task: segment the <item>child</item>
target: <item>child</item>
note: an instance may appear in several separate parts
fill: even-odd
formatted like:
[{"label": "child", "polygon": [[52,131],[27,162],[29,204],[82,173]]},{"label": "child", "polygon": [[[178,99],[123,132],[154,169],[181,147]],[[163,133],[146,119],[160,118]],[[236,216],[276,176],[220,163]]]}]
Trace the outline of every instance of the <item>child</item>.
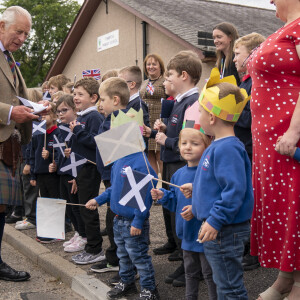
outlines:
[{"label": "child", "polygon": [[74,87],[74,83],[70,82],[69,82],[63,86],[63,92],[67,94],[73,95]]},{"label": "child", "polygon": [[[138,291],[135,284],[135,276],[134,265],[137,269],[140,276],[141,293],[138,299],[150,299],[155,300],[160,298],[155,284],[154,269],[152,263],[151,258],[148,254],[149,228],[149,212],[152,202],[150,191],[151,187],[149,186],[145,202],[147,209],[143,212],[128,206],[123,206],[119,203],[125,176],[124,172],[124,168],[129,166],[134,170],[147,174],[148,172],[142,153],[138,152],[127,156],[116,161],[113,166],[111,172],[111,186],[104,193],[86,203],[86,208],[91,209],[96,209],[98,205],[102,205],[110,200],[111,209],[116,215],[113,222],[114,235],[114,239],[117,245],[117,253],[119,258],[120,271],[119,269],[120,280],[116,286],[110,290],[107,294],[108,299],[115,299]],[[154,171],[151,167],[146,157],[145,158],[151,173],[154,177],[156,175]],[[113,102],[112,97],[109,101]]]},{"label": "child", "polygon": [[52,103],[56,104],[56,103],[60,97],[62,97],[65,93],[62,91],[58,91],[56,92],[51,95],[51,99]]},{"label": "child", "polygon": [[[203,245],[196,241],[201,222],[195,218],[192,214],[191,200],[184,197],[179,188],[170,186],[170,191],[163,189],[152,189],[151,193],[153,200],[160,199],[158,202],[171,211],[176,212],[176,232],[178,236],[182,241],[181,246],[183,250],[183,254],[186,282],[186,299],[198,299],[198,292],[199,280],[203,272],[209,291],[209,300],[217,299],[216,287],[212,279],[212,271],[207,261],[203,252]],[[183,159],[187,161],[187,165],[176,171],[172,177],[171,183],[181,186],[186,183],[193,182],[197,168],[199,162],[203,152],[210,143],[210,138],[194,128],[184,128],[181,132],[179,138],[179,143],[180,153]]]},{"label": "child", "polygon": [[[39,188],[41,197],[54,198],[59,198],[59,177],[56,172],[49,173],[49,165],[52,163],[56,156],[55,151],[53,147],[54,135],[59,135],[59,130],[56,123],[56,108],[54,104],[50,102],[51,110],[47,114],[42,117],[42,120],[46,120],[46,140],[44,134],[37,135],[33,136],[31,144],[30,155],[30,163],[31,171],[30,169],[31,177],[30,184]],[[38,241],[45,243],[53,241],[53,239],[43,238],[36,237]]]},{"label": "child", "polygon": [[[220,80],[220,74],[217,68],[214,68],[208,81],[199,99],[200,103],[200,124],[205,133],[216,138],[202,155],[194,180],[192,196],[192,211],[194,216],[203,223],[198,238],[203,244],[205,255],[213,271],[213,278],[216,285],[219,299],[249,299],[243,281],[243,272],[242,261],[244,250],[244,245],[249,238],[250,230],[249,221],[251,217],[253,208],[253,191],[251,177],[251,164],[244,146],[234,135],[234,124],[237,120],[249,98],[246,91],[237,87],[232,76]],[[192,187],[190,183],[181,187],[187,197],[187,186]]]},{"label": "child", "polygon": [[[90,199],[98,195],[100,185],[101,177],[94,162],[96,161],[96,144],[94,137],[97,133],[99,128],[103,121],[103,116],[97,111],[96,104],[99,98],[98,90],[100,85],[94,78],[84,78],[76,82],[74,89],[74,102],[77,110],[79,111],[77,120],[70,122],[69,127],[74,134],[71,138],[69,148],[65,149],[65,153],[67,157],[71,151],[89,160],[89,161],[82,166],[77,176],[76,181],[78,188],[78,196],[80,204],[85,204]],[[102,261],[105,257],[102,248],[103,239],[100,233],[100,228],[99,215],[97,210],[93,211],[87,211],[84,207],[80,207],[80,211],[81,217],[85,225],[85,231],[87,238],[87,243],[83,252],[71,258],[77,264],[87,264]]]},{"label": "child", "polygon": [[50,78],[48,84],[49,88],[49,92],[51,96],[56,92],[61,91],[63,91],[63,86],[69,82],[70,81],[65,75],[61,74],[54,76]]},{"label": "child", "polygon": [[[126,105],[127,107],[130,94],[129,89],[126,82],[122,79],[117,77],[107,78],[104,82],[102,82],[99,90],[100,96],[100,100],[104,113],[107,117],[99,129],[98,134],[100,134],[110,129],[111,121],[111,115],[117,116],[120,111],[127,112]],[[92,266],[90,270],[97,272],[118,271],[119,260],[117,256],[117,247],[114,240],[113,223],[115,213],[110,208],[110,202],[107,203],[106,224],[106,228],[110,244],[105,253],[106,260]],[[96,157],[97,167],[106,189],[108,189],[111,185],[111,166],[104,167],[98,150],[97,149]],[[119,278],[112,278],[111,283],[119,281]]]},{"label": "child", "polygon": [[[66,208],[66,213],[68,217],[73,225],[75,230],[75,235],[68,241],[63,244],[64,250],[66,252],[75,252],[84,250],[85,246],[87,242],[84,223],[82,219],[80,214],[80,210],[79,206],[67,205]],[[60,198],[66,200],[70,203],[78,204],[79,203],[78,199],[76,182],[74,178],[70,175],[62,172],[60,170],[64,161],[64,157],[59,149],[58,152],[58,156],[57,163],[55,162],[49,165],[49,173],[57,172],[60,178]],[[76,120],[76,108],[71,95],[65,94],[59,98],[57,102],[57,115],[62,125],[67,126],[72,121]],[[61,131],[59,136],[57,136],[59,142],[65,142],[65,138],[66,136],[64,131]]]},{"label": "child", "polygon": [[[199,99],[198,89],[196,85],[199,81],[201,76],[202,68],[201,62],[198,56],[193,51],[181,51],[172,58],[168,64],[167,69],[169,75],[168,79],[173,89],[174,93],[178,95],[170,116],[166,126],[162,121],[157,120],[154,125],[154,129],[159,130],[155,136],[156,142],[164,147],[161,151],[161,158],[164,163],[163,170],[163,180],[170,182],[172,175],[180,168],[187,164],[181,160],[178,148],[178,144],[179,134],[182,128],[183,120],[186,109]],[[163,213],[168,238],[168,242],[160,248],[154,249],[154,254],[163,254],[173,252],[176,247],[179,250],[169,256],[169,260],[182,260],[181,241],[177,238],[175,230],[175,215],[164,208]],[[185,282],[184,273],[180,274],[175,271],[177,275],[177,286],[184,286]]]}]

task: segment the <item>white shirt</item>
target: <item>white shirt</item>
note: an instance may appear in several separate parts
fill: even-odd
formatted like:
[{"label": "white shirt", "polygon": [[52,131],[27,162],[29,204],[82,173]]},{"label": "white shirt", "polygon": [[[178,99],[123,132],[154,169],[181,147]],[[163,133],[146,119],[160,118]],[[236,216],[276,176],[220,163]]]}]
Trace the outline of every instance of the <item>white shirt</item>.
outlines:
[{"label": "white shirt", "polygon": [[177,102],[181,102],[182,99],[186,97],[190,96],[194,94],[199,93],[199,88],[197,87],[195,87],[182,94],[177,95],[176,100]]}]

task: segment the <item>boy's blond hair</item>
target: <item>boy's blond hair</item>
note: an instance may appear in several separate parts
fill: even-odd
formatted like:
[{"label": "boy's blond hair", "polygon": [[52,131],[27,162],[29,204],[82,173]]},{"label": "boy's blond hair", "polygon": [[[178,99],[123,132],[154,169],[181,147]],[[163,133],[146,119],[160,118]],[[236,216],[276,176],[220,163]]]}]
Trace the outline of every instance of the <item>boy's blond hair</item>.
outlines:
[{"label": "boy's blond hair", "polygon": [[127,73],[129,78],[128,80],[136,83],[136,87],[138,90],[141,86],[142,82],[142,73],[141,69],[137,66],[129,66],[122,68],[119,72],[119,74],[122,74]]},{"label": "boy's blond hair", "polygon": [[173,57],[171,59],[168,64],[167,68],[168,72],[170,70],[175,70],[180,76],[184,70],[186,72],[190,77],[193,84],[196,85],[199,81],[201,77],[202,71],[202,64],[200,59],[196,53],[192,51],[181,51],[178,53]]},{"label": "boy's blond hair", "polygon": [[66,83],[64,86],[63,84],[63,88],[68,88],[66,89],[70,90],[70,92],[73,92],[74,87],[74,83],[73,82],[70,82]]},{"label": "boy's blond hair", "polygon": [[117,77],[112,77],[102,82],[99,91],[99,93],[106,93],[108,97],[112,99],[114,96],[118,96],[120,99],[120,104],[123,106],[127,106],[130,96],[130,92],[127,84],[125,80],[122,79]]},{"label": "boy's blond hair", "polygon": [[116,69],[110,69],[112,70],[108,70],[102,77],[101,83],[102,82],[103,82],[109,78],[114,77],[118,77],[118,70]]},{"label": "boy's blond hair", "polygon": [[181,130],[179,136],[179,140],[178,144],[180,149],[181,143],[182,133],[187,132],[193,133],[197,133],[200,137],[206,148],[211,144],[211,137],[203,133],[196,129],[192,128],[185,128]]},{"label": "boy's blond hair", "polygon": [[242,45],[246,47],[246,48],[249,53],[254,49],[260,45],[261,43],[265,41],[265,37],[258,33],[254,32],[251,33],[240,38],[235,41],[234,45],[233,50],[235,50],[235,48]]},{"label": "boy's blond hair", "polygon": [[55,98],[59,98],[65,94],[63,91],[59,91],[55,92],[53,95],[52,93],[51,100],[53,102]]},{"label": "boy's blond hair", "polygon": [[50,88],[50,85],[52,85],[58,88],[58,90],[62,91],[64,85],[68,83],[71,80],[69,79],[65,76],[66,75],[60,74],[59,75],[51,77],[49,80],[48,84]]},{"label": "boy's blond hair", "polygon": [[78,81],[74,84],[74,89],[75,89],[81,86],[84,90],[86,90],[88,94],[92,97],[94,94],[97,95],[97,99],[96,103],[99,99],[99,86],[100,86],[97,80],[91,77],[86,77]]},{"label": "boy's blond hair", "polygon": [[45,89],[49,89],[49,81],[45,81],[45,83],[44,81],[41,87],[42,89],[47,88]]},{"label": "boy's blond hair", "polygon": [[41,91],[40,92],[40,88],[28,88],[27,91],[28,95],[28,99],[31,101],[36,102],[36,103],[42,100],[43,99],[43,95]]}]

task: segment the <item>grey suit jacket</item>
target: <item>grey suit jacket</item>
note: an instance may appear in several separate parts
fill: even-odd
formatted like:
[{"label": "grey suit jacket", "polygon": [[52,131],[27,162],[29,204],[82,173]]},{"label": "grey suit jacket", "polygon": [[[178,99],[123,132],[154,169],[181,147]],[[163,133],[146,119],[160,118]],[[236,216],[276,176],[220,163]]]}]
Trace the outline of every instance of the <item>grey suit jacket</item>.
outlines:
[{"label": "grey suit jacket", "polygon": [[14,84],[13,75],[10,69],[10,67],[3,52],[0,49],[0,142],[7,140],[13,132],[14,128],[18,128],[21,134],[22,138],[22,144],[28,144],[31,138],[32,122],[28,122],[21,124],[17,124],[11,120],[9,125],[7,125],[10,108],[10,106],[15,106],[20,105],[20,100],[15,96],[19,96],[27,99],[26,85],[20,71],[18,67],[16,66],[17,77],[16,82],[16,87]]}]

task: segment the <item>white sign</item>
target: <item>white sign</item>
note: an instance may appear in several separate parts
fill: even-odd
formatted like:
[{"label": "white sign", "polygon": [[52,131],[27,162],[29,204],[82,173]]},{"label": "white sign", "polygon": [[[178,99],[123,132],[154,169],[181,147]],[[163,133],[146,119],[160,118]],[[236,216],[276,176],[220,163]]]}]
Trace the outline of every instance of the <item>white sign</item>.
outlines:
[{"label": "white sign", "polygon": [[98,52],[114,47],[119,45],[119,30],[116,30],[101,36],[97,38],[97,50]]}]

